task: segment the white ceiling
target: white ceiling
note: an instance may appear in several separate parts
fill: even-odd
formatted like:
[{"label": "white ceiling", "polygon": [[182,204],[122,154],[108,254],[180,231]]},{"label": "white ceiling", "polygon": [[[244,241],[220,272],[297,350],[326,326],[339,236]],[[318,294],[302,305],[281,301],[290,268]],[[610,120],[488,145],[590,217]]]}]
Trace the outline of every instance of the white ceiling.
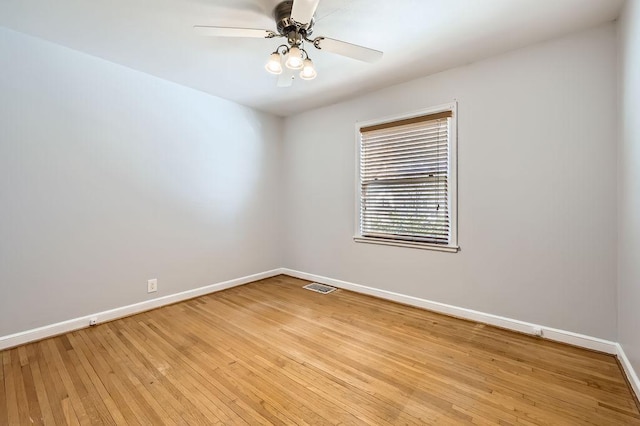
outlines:
[{"label": "white ceiling", "polygon": [[89,54],[236,102],[280,115],[288,115],[348,98],[355,94],[437,72],[519,47],[611,21],[617,17],[624,0],[320,0],[313,34],[335,38],[384,51],[384,58],[373,65],[308,48],[318,71],[318,77],[312,81],[296,80],[291,88],[275,87],[277,78],[264,71],[264,63],[281,39],[251,39],[207,38],[193,34],[193,24],[276,29],[270,13],[279,0],[0,0],[0,25],[49,40]]}]

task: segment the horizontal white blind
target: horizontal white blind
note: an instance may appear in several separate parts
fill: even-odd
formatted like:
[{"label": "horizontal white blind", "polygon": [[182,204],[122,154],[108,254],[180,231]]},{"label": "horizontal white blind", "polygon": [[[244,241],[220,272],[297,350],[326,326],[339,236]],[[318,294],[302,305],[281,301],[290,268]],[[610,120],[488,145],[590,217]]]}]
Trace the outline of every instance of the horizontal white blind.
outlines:
[{"label": "horizontal white blind", "polygon": [[360,168],[361,201],[360,206],[360,232],[362,236],[423,242],[446,245],[450,243],[451,227],[449,208],[449,127],[451,113],[433,115],[361,129]]}]

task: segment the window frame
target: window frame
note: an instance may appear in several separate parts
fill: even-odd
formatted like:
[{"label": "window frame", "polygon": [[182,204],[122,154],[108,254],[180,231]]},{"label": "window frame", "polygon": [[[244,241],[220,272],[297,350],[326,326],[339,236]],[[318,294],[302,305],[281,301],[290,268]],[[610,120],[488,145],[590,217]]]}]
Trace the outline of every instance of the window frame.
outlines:
[{"label": "window frame", "polygon": [[[459,252],[458,239],[457,206],[458,202],[457,195],[457,100],[449,103],[443,104],[428,108],[397,115],[389,116],[355,123],[355,162],[356,168],[355,191],[355,231],[353,239],[358,243],[369,243],[450,252]],[[360,130],[365,127],[388,123],[447,111],[451,111],[452,115],[450,122],[448,147],[449,145],[448,183],[449,181],[448,205],[450,216],[450,234],[449,245],[438,244],[416,241],[410,241],[392,238],[363,236],[361,232],[361,182],[360,167],[362,139]]]}]

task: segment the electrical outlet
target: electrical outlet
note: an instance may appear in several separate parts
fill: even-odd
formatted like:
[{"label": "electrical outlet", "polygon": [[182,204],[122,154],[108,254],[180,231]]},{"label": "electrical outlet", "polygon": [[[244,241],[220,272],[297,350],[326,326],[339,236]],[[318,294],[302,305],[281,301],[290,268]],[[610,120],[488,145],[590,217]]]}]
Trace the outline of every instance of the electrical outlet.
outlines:
[{"label": "electrical outlet", "polygon": [[89,325],[91,326],[93,326],[97,325],[97,317],[92,317],[91,319],[90,317],[90,321]]},{"label": "electrical outlet", "polygon": [[147,292],[149,293],[156,292],[157,290],[158,284],[158,280],[156,279],[152,279],[148,280],[148,285]]}]

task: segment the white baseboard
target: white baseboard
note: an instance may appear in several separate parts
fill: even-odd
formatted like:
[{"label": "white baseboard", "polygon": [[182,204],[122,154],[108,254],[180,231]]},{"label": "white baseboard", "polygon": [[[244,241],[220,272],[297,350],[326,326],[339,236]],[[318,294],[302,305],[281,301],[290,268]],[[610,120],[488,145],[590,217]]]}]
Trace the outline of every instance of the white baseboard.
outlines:
[{"label": "white baseboard", "polygon": [[0,350],[6,349],[79,329],[88,327],[91,318],[97,317],[99,323],[113,320],[178,302],[223,290],[278,275],[282,273],[282,269],[276,269],[227,281],[149,300],[109,310],[88,315],[41,327],[0,337]]},{"label": "white baseboard", "polygon": [[432,311],[499,327],[532,335],[536,335],[536,330],[541,330],[543,338],[615,355],[619,353],[617,343],[598,338],[530,323],[442,303],[365,286],[344,281],[284,268],[281,273],[294,277],[324,284],[409,305],[426,309]]},{"label": "white baseboard", "polygon": [[637,399],[640,400],[640,380],[635,371],[629,360],[624,352],[622,345],[616,342],[617,350],[618,348],[617,356],[628,379],[635,393]]}]

